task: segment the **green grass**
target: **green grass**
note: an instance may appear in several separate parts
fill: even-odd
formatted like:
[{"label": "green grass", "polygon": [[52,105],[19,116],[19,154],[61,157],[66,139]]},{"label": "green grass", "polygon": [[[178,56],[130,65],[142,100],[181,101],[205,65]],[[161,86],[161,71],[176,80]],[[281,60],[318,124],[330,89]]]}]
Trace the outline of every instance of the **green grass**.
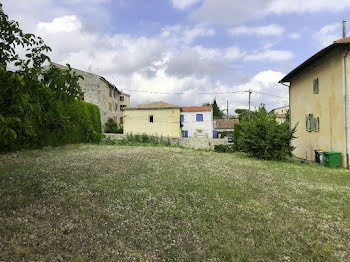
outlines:
[{"label": "green grass", "polygon": [[246,158],[243,154],[227,154],[168,147],[142,147],[94,145],[73,145],[57,148],[48,148],[41,151],[29,151],[0,155],[0,261],[56,261],[60,260],[69,261],[226,261],[350,261],[350,172],[344,169],[332,170],[312,164],[304,164],[260,161]]}]

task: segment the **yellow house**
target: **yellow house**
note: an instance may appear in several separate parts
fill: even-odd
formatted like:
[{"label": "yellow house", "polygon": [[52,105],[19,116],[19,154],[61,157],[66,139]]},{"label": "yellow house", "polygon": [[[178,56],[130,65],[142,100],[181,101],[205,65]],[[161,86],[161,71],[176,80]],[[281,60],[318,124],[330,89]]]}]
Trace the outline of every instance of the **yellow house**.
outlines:
[{"label": "yellow house", "polygon": [[277,108],[276,108],[272,110],[276,115],[276,119],[280,124],[285,122],[285,120],[287,116],[287,114],[289,110],[289,106],[285,106]]},{"label": "yellow house", "polygon": [[124,133],[128,133],[139,134],[145,133],[149,135],[153,135],[171,137],[181,137],[180,116],[180,107],[176,105],[169,104],[164,102],[156,102],[153,103],[129,107],[125,107],[124,126]]},{"label": "yellow house", "polygon": [[344,37],[330,45],[311,57],[284,77],[279,83],[289,83],[290,121],[292,127],[298,123],[296,134],[296,138],[292,143],[296,148],[293,153],[297,157],[309,160],[315,160],[314,150],[321,149],[327,151],[332,151],[341,152],[342,156],[342,165],[349,167],[348,157],[349,153],[349,131],[348,127],[349,121],[349,101],[348,96],[350,80],[350,37]]}]

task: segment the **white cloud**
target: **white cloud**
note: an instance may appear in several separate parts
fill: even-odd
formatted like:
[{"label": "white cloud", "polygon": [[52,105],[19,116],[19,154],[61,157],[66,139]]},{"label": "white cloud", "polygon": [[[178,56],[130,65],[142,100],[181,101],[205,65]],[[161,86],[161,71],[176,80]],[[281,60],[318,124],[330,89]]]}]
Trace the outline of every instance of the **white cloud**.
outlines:
[{"label": "white cloud", "polygon": [[312,13],[325,11],[330,12],[336,12],[343,11],[348,8],[350,8],[350,0],[335,0],[331,1],[327,0],[264,0],[226,1],[228,0],[205,0],[197,9],[193,11],[190,17],[197,21],[221,24],[237,24],[246,21],[260,18],[272,14],[279,14],[279,15],[291,13]]},{"label": "white cloud", "polygon": [[337,22],[322,27],[321,29],[313,34],[313,39],[315,39],[321,46],[325,47],[331,44],[342,37],[342,24]]},{"label": "white cloud", "polygon": [[43,22],[40,22],[37,27],[39,31],[49,33],[70,32],[79,30],[82,28],[82,24],[78,18],[76,16],[72,15],[73,16],[66,16],[55,18],[51,22],[47,23]]},{"label": "white cloud", "polygon": [[291,39],[297,39],[301,38],[301,34],[297,33],[291,33],[287,35],[289,36],[288,37]]},{"label": "white cloud", "polygon": [[241,34],[252,35],[271,36],[278,36],[283,34],[285,30],[284,29],[284,28],[280,26],[275,24],[270,24],[272,25],[262,26],[252,27],[242,26],[234,27],[228,30],[229,35],[243,35]]},{"label": "white cloud", "polygon": [[265,50],[263,51],[257,52],[246,56],[244,57],[244,61],[282,61],[291,60],[294,56],[294,55],[291,51],[285,50]]},{"label": "white cloud", "polygon": [[185,9],[201,1],[202,0],[171,0],[172,5],[176,8],[179,9]]},{"label": "white cloud", "polygon": [[206,25],[198,24],[192,27],[179,25],[167,26],[162,29],[161,37],[162,37],[173,45],[176,44],[188,44],[186,45],[193,43],[197,38],[206,37],[211,37],[215,35],[215,30],[211,28],[208,28]]}]

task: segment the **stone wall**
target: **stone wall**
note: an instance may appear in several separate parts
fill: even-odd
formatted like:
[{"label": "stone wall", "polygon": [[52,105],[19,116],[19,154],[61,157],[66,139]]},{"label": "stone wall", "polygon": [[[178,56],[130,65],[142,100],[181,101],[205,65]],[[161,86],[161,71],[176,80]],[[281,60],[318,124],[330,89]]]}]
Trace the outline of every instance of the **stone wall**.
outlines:
[{"label": "stone wall", "polygon": [[[170,141],[172,145],[176,145],[189,148],[200,149],[214,149],[214,145],[223,144],[228,144],[227,139],[225,138],[220,139],[214,138],[170,138]],[[105,133],[106,138],[115,139],[122,139],[127,135],[121,134],[109,134]]]}]

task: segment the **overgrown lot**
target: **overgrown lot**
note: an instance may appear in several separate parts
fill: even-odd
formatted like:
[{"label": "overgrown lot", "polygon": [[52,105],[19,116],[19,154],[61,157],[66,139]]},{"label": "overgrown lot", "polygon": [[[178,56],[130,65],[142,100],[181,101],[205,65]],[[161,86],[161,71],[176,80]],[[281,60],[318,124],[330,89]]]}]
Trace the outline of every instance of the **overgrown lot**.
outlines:
[{"label": "overgrown lot", "polygon": [[227,154],[166,147],[139,147],[80,145],[73,145],[64,147],[0,155],[0,261],[21,260],[44,261],[169,261],[173,260],[184,261],[311,261],[350,261],[350,172],[345,170],[331,170],[311,164],[282,163],[253,160],[239,154]]}]

